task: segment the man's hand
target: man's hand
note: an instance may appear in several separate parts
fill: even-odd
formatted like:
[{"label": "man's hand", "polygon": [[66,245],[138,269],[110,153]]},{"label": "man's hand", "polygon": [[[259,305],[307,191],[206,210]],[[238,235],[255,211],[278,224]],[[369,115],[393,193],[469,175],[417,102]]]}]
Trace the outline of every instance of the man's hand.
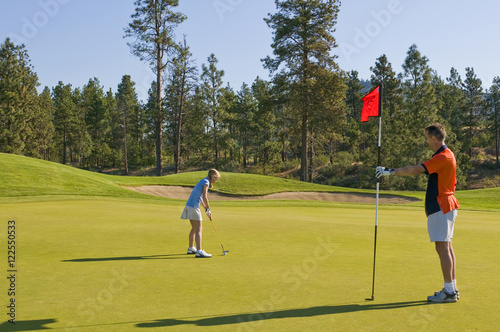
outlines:
[{"label": "man's hand", "polygon": [[382,166],[378,166],[377,168],[376,166],[376,175],[375,173],[376,178],[380,178],[382,176],[387,176],[395,174],[395,170],[394,169],[390,169]]}]

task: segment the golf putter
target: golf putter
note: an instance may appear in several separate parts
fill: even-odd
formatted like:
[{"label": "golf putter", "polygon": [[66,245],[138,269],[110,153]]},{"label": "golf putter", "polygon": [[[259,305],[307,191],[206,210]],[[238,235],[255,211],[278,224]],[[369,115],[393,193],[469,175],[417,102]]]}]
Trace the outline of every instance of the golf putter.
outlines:
[{"label": "golf putter", "polygon": [[209,217],[210,220],[212,224],[218,238],[222,248],[222,251],[223,255],[226,255],[227,252],[229,252],[229,250],[224,250],[224,248],[221,240],[217,231],[214,223],[211,217]]}]

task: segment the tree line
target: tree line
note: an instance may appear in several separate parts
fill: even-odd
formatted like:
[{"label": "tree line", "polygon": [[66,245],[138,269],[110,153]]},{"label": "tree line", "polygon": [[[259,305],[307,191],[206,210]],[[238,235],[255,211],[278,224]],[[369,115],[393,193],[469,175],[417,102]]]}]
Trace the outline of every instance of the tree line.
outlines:
[{"label": "tree line", "polygon": [[[459,186],[466,189],[467,171],[472,167],[473,147],[491,148],[495,151],[498,168],[500,78],[495,76],[491,88],[484,90],[472,67],[466,69],[463,79],[454,67],[444,80],[428,64],[428,59],[413,44],[409,48],[400,73],[396,73],[385,54],[378,57],[371,68],[372,75],[368,81],[360,79],[357,71],[344,72],[337,64],[330,51],[336,46],[332,33],[340,6],[338,1],[315,0],[311,1],[276,0],[277,12],[264,19],[273,32],[273,55],[261,60],[272,76],[269,81],[257,77],[250,85],[245,83],[236,91],[224,82],[224,74],[215,55],[211,54],[199,69],[192,57],[186,38],[179,42],[175,41],[174,30],[187,17],[174,11],[178,0],[137,0],[132,22],[125,30],[125,35],[135,40],[129,45],[133,54],[149,63],[156,76],[145,103],[138,101],[134,83],[129,75],[124,75],[115,92],[102,86],[97,78],[92,78],[82,88],[61,82],[38,93],[39,82],[24,45],[15,45],[7,38],[0,48],[0,151],[40,158],[87,169],[117,168],[128,174],[128,170],[154,166],[157,174],[215,166],[222,170],[273,173],[296,168],[301,180],[356,187],[370,187],[373,182],[373,167],[376,161],[378,121],[360,123],[361,99],[369,90],[383,83],[382,146],[382,164],[394,167],[420,163],[432,154],[424,142],[423,127],[435,121],[443,122],[448,132],[447,142],[457,157]],[[421,189],[425,186],[423,177],[402,177],[385,180],[383,186],[402,189]]]}]

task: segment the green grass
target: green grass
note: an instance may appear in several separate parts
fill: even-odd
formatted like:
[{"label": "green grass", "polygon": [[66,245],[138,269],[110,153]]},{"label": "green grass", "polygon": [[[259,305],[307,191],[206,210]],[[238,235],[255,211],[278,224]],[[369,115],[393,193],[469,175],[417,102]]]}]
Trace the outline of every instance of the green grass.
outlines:
[{"label": "green grass", "polygon": [[[462,211],[459,215],[454,244],[459,263],[458,280],[462,298],[457,304],[429,305],[423,300],[442,285],[437,255],[428,240],[423,212],[419,209],[394,210],[382,208],[380,212],[375,302],[364,301],[371,293],[373,238],[373,210],[347,207],[270,207],[264,208],[219,206],[214,202],[215,223],[228,254],[224,257],[211,225],[205,224],[204,248],[215,256],[205,261],[185,255],[188,224],[179,218],[183,205],[161,205],[150,202],[127,202],[105,199],[65,201],[0,204],[0,220],[17,219],[18,259],[17,328],[21,330],[37,330],[44,321],[45,327],[65,331],[123,331],[152,328],[168,331],[306,331],[340,331],[463,330],[494,331],[500,322],[496,297],[499,291],[498,276],[500,265],[496,256],[500,250],[498,213]],[[5,249],[0,251],[0,261],[7,261]],[[0,322],[0,330],[8,331],[9,324]],[[7,293],[3,292],[1,303],[8,303]],[[8,286],[5,277],[0,287],[5,290]],[[0,240],[5,241],[5,230]]]},{"label": "green grass", "polygon": [[[318,191],[345,192],[352,192],[354,189],[331,186],[327,186],[293,180],[279,178],[254,174],[221,172],[221,177],[214,189],[222,193],[241,195],[264,195],[279,192]],[[193,186],[202,178],[207,176],[207,171],[198,171],[196,172],[183,173],[159,177],[119,177],[115,176],[109,177],[109,180],[117,184],[129,186],[150,185],[170,185]],[[366,190],[355,190],[359,192],[373,192]]]},{"label": "green grass", "polygon": [[[0,257],[7,275],[7,220],[16,220],[16,282],[17,324],[13,326],[0,319],[0,331],[31,331],[47,328],[65,331],[122,331],[148,329],[171,331],[383,331],[496,330],[500,323],[498,302],[500,265],[496,256],[500,249],[500,213],[498,188],[456,193],[463,208],[459,211],[454,242],[458,263],[458,280],[462,298],[457,304],[431,305],[425,302],[426,296],[443,287],[437,254],[427,238],[425,217],[421,202],[402,206],[386,205],[380,207],[377,252],[377,270],[374,302],[364,301],[371,293],[374,205],[302,201],[212,201],[215,224],[228,253],[225,257],[210,223],[204,223],[204,249],[214,254],[214,258],[202,260],[186,255],[188,223],[179,219],[185,202],[138,194],[120,186],[152,184],[193,186],[206,172],[197,172],[159,177],[124,177],[103,175],[43,161],[0,153],[0,219],[4,225],[0,235]],[[216,188],[223,192],[254,195],[280,191],[340,191],[347,190],[255,175],[224,173]],[[5,319],[7,310],[9,282],[5,276],[0,283]],[[402,193],[414,197],[423,197],[423,193]]]},{"label": "green grass", "polygon": [[90,172],[46,161],[9,154],[0,153],[0,197],[25,197],[48,196],[83,196],[126,197],[137,198],[141,196],[114,183],[100,174]]},{"label": "green grass", "polygon": [[[132,191],[121,186],[161,185],[194,186],[208,172],[195,172],[183,173],[158,177],[134,177],[114,176],[90,172],[55,163],[15,155],[0,153],[0,202],[63,200],[99,197],[165,202],[165,199],[142,194]],[[261,195],[279,192],[296,191],[322,191],[329,192],[374,193],[374,190],[362,190],[315,184],[266,176],[249,174],[239,174],[222,172],[222,177],[214,187],[214,191],[228,194],[241,195]],[[489,189],[458,191],[456,195],[461,205],[461,209],[492,211],[500,211],[500,187]],[[382,191],[383,194],[413,197],[421,199],[425,196],[425,192],[410,192]],[[407,204],[414,207],[423,207],[423,202]],[[272,202],[263,204],[279,205],[291,203]],[[245,204],[258,204],[262,206],[262,202],[250,202]]]}]

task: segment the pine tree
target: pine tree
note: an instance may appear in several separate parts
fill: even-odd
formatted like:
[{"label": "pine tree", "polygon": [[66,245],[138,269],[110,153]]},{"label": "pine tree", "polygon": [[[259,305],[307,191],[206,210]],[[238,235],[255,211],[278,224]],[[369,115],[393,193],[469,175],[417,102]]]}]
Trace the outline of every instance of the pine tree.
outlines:
[{"label": "pine tree", "polygon": [[464,82],[462,83],[462,87],[465,94],[465,110],[463,122],[465,137],[463,141],[465,151],[467,151],[470,158],[472,158],[472,148],[474,135],[477,134],[482,124],[482,117],[484,110],[482,85],[482,81],[476,75],[473,68],[468,67],[466,70],[466,76]]},{"label": "pine tree", "polygon": [[237,103],[235,108],[237,116],[236,122],[236,126],[238,134],[238,143],[242,150],[243,166],[245,169],[248,164],[249,155],[253,152],[251,147],[254,147],[254,138],[256,138],[254,134],[256,126],[254,122],[254,118],[257,108],[257,103],[252,94],[250,87],[244,82],[240,90],[237,94]]},{"label": "pine tree", "polygon": [[186,105],[186,113],[184,119],[183,133],[184,141],[184,148],[186,152],[186,158],[196,157],[196,159],[203,160],[207,159],[211,150],[213,153],[213,147],[210,130],[210,120],[208,114],[206,105],[205,96],[201,91],[201,87],[197,86],[195,89],[194,94],[189,96]]},{"label": "pine tree", "polygon": [[84,168],[90,168],[90,158],[92,157],[93,149],[93,144],[91,136],[88,130],[86,108],[84,102],[84,96],[82,90],[79,88],[75,88],[71,96],[75,109],[74,117],[71,119],[73,127],[70,134],[71,139],[70,141],[69,150],[70,164],[77,167]]},{"label": "pine tree", "polygon": [[461,141],[464,137],[462,128],[463,127],[465,108],[465,94],[462,88],[463,83],[459,73],[453,66],[450,71],[450,76],[446,78],[446,84],[443,92],[441,95],[442,107],[439,111],[439,115],[450,124],[451,129],[456,133],[457,139]]},{"label": "pine tree", "polygon": [[34,130],[36,153],[37,156],[46,160],[51,160],[51,150],[53,146],[53,141],[54,129],[53,120],[54,108],[53,101],[51,97],[51,93],[49,88],[45,87],[39,97],[38,110],[36,117]]},{"label": "pine tree", "polygon": [[346,88],[343,77],[339,73],[323,68],[318,68],[311,86],[312,95],[310,97],[311,108],[316,111],[311,114],[309,128],[309,163],[309,181],[313,181],[316,173],[316,169],[322,166],[320,155],[325,154],[329,155],[331,159],[340,146],[343,140],[342,131],[346,124],[345,109],[345,92]]},{"label": "pine tree", "polygon": [[178,6],[178,0],[136,0],[135,4],[136,8],[136,12],[132,15],[133,21],[125,31],[127,37],[136,37],[135,42],[129,44],[133,54],[141,59],[141,61],[147,61],[156,75],[156,101],[154,106],[155,112],[154,116],[155,128],[156,156],[156,172],[157,176],[162,176],[162,137],[163,123],[165,118],[164,109],[162,105],[162,75],[168,66],[176,46],[174,39],[174,31],[176,27],[186,19],[185,15],[173,11],[173,8]]},{"label": "pine tree", "polygon": [[[370,68],[373,73],[371,77],[372,87],[376,87],[383,83],[382,116],[382,127],[383,133],[381,145],[381,163],[384,164],[394,165],[394,167],[402,166],[400,152],[405,143],[405,133],[402,129],[406,120],[406,117],[403,111],[404,106],[400,80],[393,69],[391,64],[388,60],[385,54],[377,58],[375,66]],[[373,121],[370,123],[377,127],[374,129],[378,131],[378,125]],[[375,137],[379,134],[371,131],[372,137]],[[375,144],[375,139],[371,141]]]},{"label": "pine tree", "polygon": [[[402,134],[405,139],[405,148],[402,152],[400,160],[407,164],[418,164],[429,158],[431,154],[425,141],[424,128],[428,125],[438,120],[435,89],[432,83],[431,69],[428,65],[428,58],[420,53],[415,44],[410,47],[403,65],[403,73],[401,77],[403,89],[404,103],[403,121],[401,124]],[[407,188],[418,189],[425,187],[425,180],[421,177],[408,177],[403,179]]]},{"label": "pine tree", "polygon": [[121,137],[121,146],[123,155],[125,176],[129,174],[129,155],[131,151],[133,156],[138,154],[140,149],[140,137],[143,133],[141,129],[142,127],[139,115],[140,107],[135,90],[135,83],[131,81],[130,75],[124,75],[118,87],[116,95],[116,110],[118,114],[121,132],[118,137]]},{"label": "pine tree", "polygon": [[108,157],[108,166],[115,168],[119,166],[122,159],[121,146],[121,141],[120,136],[122,131],[119,127],[121,118],[117,111],[115,95],[110,87],[103,99],[103,106],[108,117],[110,122],[109,125],[109,129],[105,137],[105,141],[111,150]]},{"label": "pine tree", "polygon": [[97,78],[93,78],[83,87],[82,100],[80,108],[84,115],[87,131],[90,136],[91,144],[91,154],[88,160],[86,160],[87,167],[96,167],[101,168],[106,165],[107,161],[110,160],[111,150],[106,140],[108,134],[111,130],[110,124],[111,122],[111,114],[109,114],[104,106],[104,93],[103,88]]},{"label": "pine tree", "polygon": [[213,145],[214,155],[216,161],[220,156],[221,144],[223,140],[224,132],[224,124],[226,115],[222,106],[222,90],[224,71],[217,68],[218,61],[214,54],[212,54],[207,58],[208,66],[202,63],[201,86],[201,91],[205,101],[207,113],[210,120],[210,125],[211,141]]},{"label": "pine tree", "polygon": [[145,116],[145,128],[147,144],[148,155],[153,156],[154,164],[157,162],[156,155],[157,150],[156,147],[157,146],[156,141],[157,138],[156,133],[156,125],[157,115],[156,117],[158,111],[157,106],[157,95],[156,91],[157,85],[155,81],[153,81],[148,92],[148,100],[144,106]]},{"label": "pine tree", "polygon": [[[238,165],[240,158],[240,152],[237,139],[238,137],[237,122],[239,121],[238,117],[237,102],[237,96],[233,89],[228,85],[221,90],[221,108],[224,114],[224,137],[222,146],[224,150],[224,159],[227,163],[227,160],[232,161],[238,160]],[[226,155],[229,151],[229,157]]]},{"label": "pine tree", "polygon": [[363,87],[358,76],[358,71],[353,70],[347,73],[346,82],[347,89],[346,92],[346,112],[347,122],[345,132],[344,143],[347,147],[345,149],[354,154],[358,152],[362,138],[360,130],[360,124],[361,110],[364,102],[360,99],[364,96],[362,92]]},{"label": "pine tree", "polygon": [[54,137],[54,141],[56,149],[62,164],[68,164],[68,152],[73,143],[73,139],[77,124],[79,124],[76,120],[76,106],[72,94],[72,88],[70,84],[66,85],[59,81],[58,85],[52,89],[52,97],[54,104],[54,119],[53,121],[55,130]]},{"label": "pine tree", "polygon": [[36,146],[36,135],[33,130],[39,125],[35,112],[38,108],[38,94],[36,88],[39,85],[37,76],[30,63],[29,57],[24,45],[20,46],[14,45],[8,37],[0,47],[0,152],[19,154],[25,154],[31,156],[38,156],[38,152]]},{"label": "pine tree", "polygon": [[274,0],[278,11],[274,14],[269,14],[265,21],[270,28],[274,30],[272,47],[275,58],[268,57],[264,60],[264,65],[272,73],[279,72],[277,77],[285,77],[291,88],[290,95],[291,108],[296,110],[295,121],[301,125],[301,181],[310,181],[310,168],[308,163],[310,159],[309,148],[310,141],[309,136],[311,132],[310,123],[315,112],[320,112],[324,110],[314,107],[321,103],[310,98],[319,97],[317,88],[319,83],[315,80],[328,77],[324,70],[335,70],[337,66],[330,53],[333,48],[337,46],[332,35],[337,18],[340,2],[335,0]]},{"label": "pine tree", "polygon": [[500,167],[499,157],[500,143],[500,77],[496,76],[493,80],[492,85],[487,92],[486,100],[488,104],[487,113],[486,113],[489,126],[489,131],[494,142],[496,158],[496,163],[497,167]]},{"label": "pine tree", "polygon": [[180,168],[181,148],[183,117],[185,111],[186,99],[194,88],[197,81],[197,77],[198,73],[185,37],[184,41],[178,45],[178,50],[177,55],[172,62],[172,74],[169,81],[167,100],[169,100],[171,115],[172,140],[174,145],[174,170],[177,174]]},{"label": "pine tree", "polygon": [[276,130],[276,106],[275,97],[273,94],[271,83],[257,77],[251,87],[253,96],[257,103],[254,115],[255,130],[254,133],[256,145],[258,151],[264,168],[264,174],[266,171],[266,165],[272,161],[274,155],[278,155],[280,146],[277,141]]}]

